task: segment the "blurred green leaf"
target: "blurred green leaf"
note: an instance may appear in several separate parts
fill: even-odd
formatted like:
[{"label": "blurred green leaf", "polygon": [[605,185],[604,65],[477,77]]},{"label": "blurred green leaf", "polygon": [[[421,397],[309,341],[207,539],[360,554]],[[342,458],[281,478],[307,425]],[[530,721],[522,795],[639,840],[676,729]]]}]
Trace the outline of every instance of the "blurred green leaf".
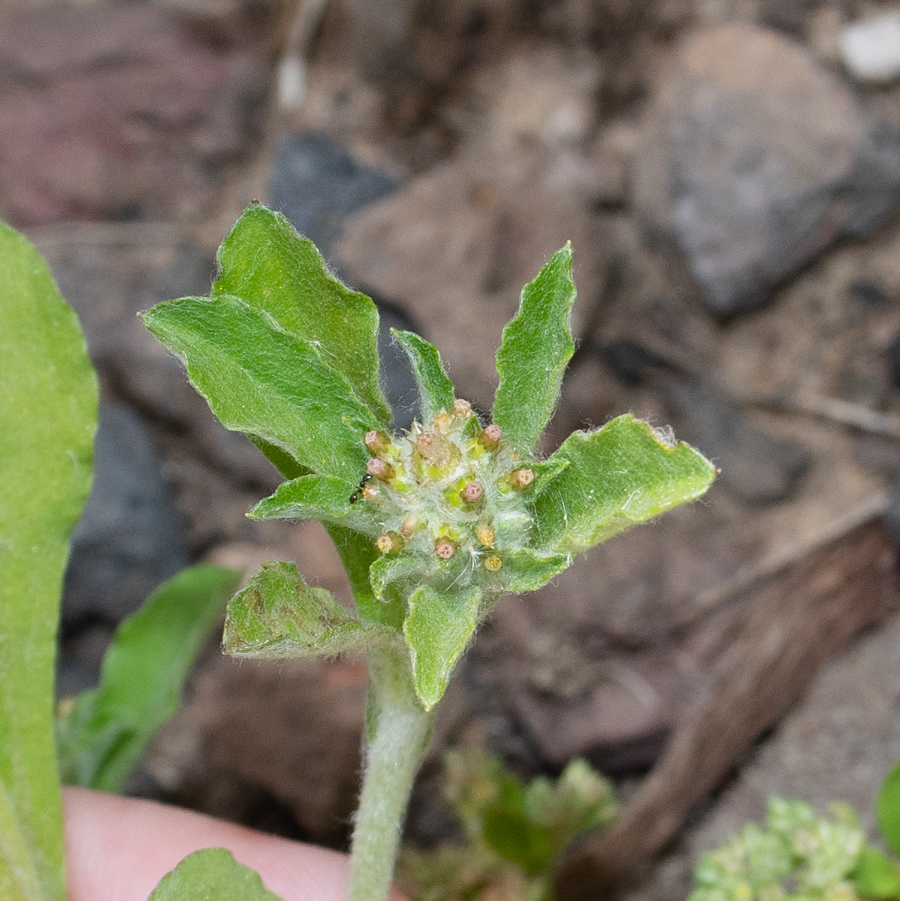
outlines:
[{"label": "blurred green leaf", "polygon": [[442,410],[450,411],[455,399],[455,389],[445,370],[438,349],[414,333],[392,329],[392,334],[409,359],[419,391],[421,420],[425,423],[432,421],[435,415]]},{"label": "blurred green leaf", "polygon": [[887,775],[880,789],[876,804],[876,815],[879,828],[886,842],[893,851],[900,856],[900,763],[899,761],[892,771]]},{"label": "blurred green leaf", "polygon": [[0,896],[6,901],[61,901],[65,896],[61,809],[53,724],[55,647],[62,579],[69,549],[69,538],[87,498],[92,472],[92,442],[97,420],[97,386],[76,316],[60,295],[44,261],[27,239],[0,223],[0,527]]},{"label": "blurred green leaf", "polygon": [[504,590],[511,593],[519,593],[537,590],[565,570],[572,562],[571,556],[565,555],[541,556],[527,549],[506,553],[503,558],[502,575]]},{"label": "blurred green leaf", "polygon": [[150,895],[148,901],[281,901],[276,895],[266,889],[258,873],[236,861],[231,852],[225,849],[203,849],[189,855],[164,877]]},{"label": "blurred green leaf", "polygon": [[862,852],[852,877],[855,890],[860,897],[866,899],[900,899],[900,864],[888,858],[878,850],[867,845]]},{"label": "blurred green leaf", "polygon": [[378,425],[378,420],[355,396],[345,378],[324,361],[319,348],[281,329],[268,314],[257,311],[236,297],[222,295],[215,298],[186,298],[162,303],[143,314],[145,325],[159,340],[186,363],[188,377],[226,428],[253,436],[289,454],[294,460],[318,474],[338,477],[354,484],[365,471],[368,454],[362,439],[366,431]]},{"label": "blurred green leaf", "polygon": [[326,590],[308,586],[293,563],[271,562],[266,564],[228,604],[223,641],[224,652],[236,656],[275,659],[294,657],[328,656],[348,652],[359,652],[393,640],[393,631],[377,625],[364,626]]},{"label": "blurred green leaf", "polygon": [[235,295],[254,309],[268,313],[282,329],[317,348],[325,362],[347,380],[361,402],[367,406],[382,427],[390,423],[391,415],[378,384],[379,362],[376,345],[379,321],[377,309],[370,298],[345,286],[329,272],[322,256],[311,241],[300,236],[285,217],[261,205],[253,205],[242,214],[218,251],[220,274],[212,287],[211,296]]},{"label": "blurred green leaf", "polygon": [[71,713],[59,723],[58,734],[61,778],[65,782],[110,792],[121,792],[131,772],[156,731],[177,711],[187,674],[240,580],[241,573],[220,567],[203,565],[187,568],[156,589],[137,612],[121,623],[104,658],[99,688],[79,694]]},{"label": "blurred green leaf", "polygon": [[570,329],[570,319],[576,291],[572,278],[572,247],[567,245],[555,253],[533,281],[523,288],[518,315],[504,327],[496,364],[499,380],[493,410],[493,421],[502,428],[504,438],[519,454],[530,455],[550,419],[557,403],[565,369],[574,352],[574,344]]},{"label": "blurred green leaf", "polygon": [[596,432],[573,432],[549,460],[564,459],[569,464],[534,501],[534,516],[538,532],[538,547],[549,552],[575,554],[704,493],[716,476],[713,465],[686,443],[674,444],[645,423],[627,414],[614,419]]}]

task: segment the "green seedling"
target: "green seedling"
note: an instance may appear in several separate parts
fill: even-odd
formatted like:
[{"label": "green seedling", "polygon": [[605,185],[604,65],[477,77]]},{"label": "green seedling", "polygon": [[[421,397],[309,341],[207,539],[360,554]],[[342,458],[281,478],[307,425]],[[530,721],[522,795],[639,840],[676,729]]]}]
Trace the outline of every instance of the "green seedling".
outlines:
[{"label": "green seedling", "polygon": [[739,835],[729,843],[700,857],[694,873],[694,888],[687,901],[863,901],[867,899],[900,900],[900,816],[900,767],[900,762],[883,782],[876,804],[877,819],[884,843],[895,853],[888,854],[868,843],[855,811],[846,804],[831,804],[830,817],[817,816],[807,802],[770,797],[765,827],[747,823]]},{"label": "green seedling", "polygon": [[[379,388],[375,304],[332,277],[315,247],[275,213],[256,205],[244,213],[219,251],[220,273],[208,298],[187,297],[159,305],[143,316],[149,329],[186,363],[189,377],[227,427],[247,434],[288,481],[250,512],[255,518],[319,519],[329,531],[347,570],[356,605],[351,613],[323,589],[309,587],[291,563],[268,563],[228,605],[225,651],[241,656],[280,658],[349,652],[366,654],[370,673],[365,774],[351,851],[351,901],[386,900],[407,799],[430,734],[435,710],[456,664],[478,626],[503,594],[535,590],[563,571],[580,551],[703,493],[714,478],[714,467],[694,450],[626,414],[591,432],[576,432],[546,459],[535,448],[555,408],[564,370],[574,349],[568,321],[575,294],[570,247],[558,251],[523,292],[519,313],[504,330],[497,356],[499,383],[491,416],[483,418],[456,394],[434,347],[412,333],[396,333],[418,381],[422,418],[403,434],[391,434],[390,413]],[[22,236],[0,226],[0,706],[0,897],[14,901],[61,901],[65,893],[59,783],[54,735],[53,664],[60,591],[70,535],[89,489],[98,390],[75,317],[59,295],[45,264]],[[152,604],[146,645],[121,633],[99,690],[78,702],[61,728],[63,765],[89,784],[119,785],[146,737],[142,722],[168,711],[192,638],[167,656],[158,643],[159,608]],[[271,898],[258,879],[223,851],[192,854],[159,884],[154,899],[223,897]],[[148,708],[136,707],[130,681],[155,668],[170,674]],[[550,853],[537,837],[526,870]],[[489,829],[497,846],[506,826]]]},{"label": "green seedling", "polygon": [[445,844],[426,852],[407,848],[401,853],[399,873],[401,885],[414,901],[476,901],[489,898],[493,901],[549,901],[551,871],[564,848],[582,832],[612,823],[618,811],[610,783],[582,760],[572,761],[555,782],[542,775],[525,784],[505,768],[501,760],[475,747],[449,751],[445,756],[445,798],[461,826],[464,844]]},{"label": "green seedling", "polygon": [[278,214],[256,204],[242,215],[218,252],[219,274],[208,297],[186,297],[158,305],[144,315],[145,325],[185,363],[188,377],[226,427],[246,434],[288,480],[249,513],[253,518],[318,519],[328,529],[348,573],[357,609],[347,611],[325,589],[309,587],[291,562],[271,562],[230,602],[224,636],[225,651],[240,656],[280,658],[351,652],[366,655],[370,675],[364,780],[351,853],[351,901],[386,900],[409,792],[431,732],[434,709],[475,630],[503,594],[536,590],[567,568],[577,554],[630,527],[702,495],[714,478],[714,467],[695,450],[627,414],[594,431],[574,433],[548,458],[537,456],[536,445],[557,404],[564,371],[574,351],[569,319],[575,295],[570,246],[558,250],[523,291],[518,315],[504,328],[496,360],[499,382],[491,415],[483,418],[456,393],[435,347],[411,332],[393,333],[409,358],[419,389],[421,416],[406,433],[391,434],[391,415],[379,386],[378,315],[373,301],[333,278],[315,247]]}]

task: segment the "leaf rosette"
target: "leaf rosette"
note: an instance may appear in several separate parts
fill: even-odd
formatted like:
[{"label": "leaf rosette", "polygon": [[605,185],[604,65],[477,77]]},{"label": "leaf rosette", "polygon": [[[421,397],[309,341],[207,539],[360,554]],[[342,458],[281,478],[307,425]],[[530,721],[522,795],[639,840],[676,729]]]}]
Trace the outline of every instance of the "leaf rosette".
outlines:
[{"label": "leaf rosette", "polygon": [[316,519],[326,524],[350,577],[358,612],[354,619],[323,590],[310,588],[292,566],[271,564],[231,601],[226,627],[225,651],[237,655],[290,656],[362,651],[391,644],[408,654],[415,691],[426,710],[440,700],[455,664],[482,619],[503,593],[536,590],[564,570],[576,554],[622,531],[703,494],[715,476],[714,466],[700,454],[626,413],[594,431],[573,433],[547,460],[537,457],[534,449],[555,408],[565,369],[575,349],[569,321],[575,296],[570,245],[556,252],[522,293],[518,315],[505,327],[497,356],[498,386],[490,421],[483,421],[466,401],[457,397],[436,348],[414,333],[398,331],[393,335],[408,357],[419,388],[421,419],[403,434],[390,434],[390,413],[378,384],[377,311],[371,299],[346,287],[331,274],[318,251],[280,215],[256,204],[243,214],[218,252],[220,273],[208,298],[189,297],[160,304],[143,315],[148,329],[185,362],[188,376],[225,426],[248,435],[288,479],[249,514],[255,518]]}]

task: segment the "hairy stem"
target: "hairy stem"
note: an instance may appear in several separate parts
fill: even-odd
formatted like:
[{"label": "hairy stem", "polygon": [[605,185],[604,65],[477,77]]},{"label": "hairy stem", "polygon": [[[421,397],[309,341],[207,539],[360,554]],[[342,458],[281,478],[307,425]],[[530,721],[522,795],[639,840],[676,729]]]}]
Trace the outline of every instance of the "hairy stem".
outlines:
[{"label": "hairy stem", "polygon": [[433,711],[425,711],[416,696],[411,679],[408,657],[401,651],[371,653],[369,660],[369,709],[367,713],[367,742],[362,791],[352,841],[349,901],[387,901],[399,844],[404,817],[414,779],[430,739]]}]

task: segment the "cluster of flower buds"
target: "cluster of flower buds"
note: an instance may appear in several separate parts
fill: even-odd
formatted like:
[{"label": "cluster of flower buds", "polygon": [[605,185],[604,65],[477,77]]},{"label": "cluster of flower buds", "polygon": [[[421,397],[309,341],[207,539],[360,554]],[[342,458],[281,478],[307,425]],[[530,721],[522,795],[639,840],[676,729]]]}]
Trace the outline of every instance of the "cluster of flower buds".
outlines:
[{"label": "cluster of flower buds", "polygon": [[523,545],[532,523],[523,496],[536,477],[535,470],[526,466],[503,442],[500,427],[492,423],[483,428],[468,401],[456,400],[449,411],[441,410],[429,424],[414,422],[409,432],[394,438],[380,431],[369,431],[363,439],[370,455],[365,476],[350,501],[374,504],[383,528],[375,543],[379,551],[386,555],[406,552],[426,556],[439,564],[464,557],[489,574],[502,572],[504,551]]}]

